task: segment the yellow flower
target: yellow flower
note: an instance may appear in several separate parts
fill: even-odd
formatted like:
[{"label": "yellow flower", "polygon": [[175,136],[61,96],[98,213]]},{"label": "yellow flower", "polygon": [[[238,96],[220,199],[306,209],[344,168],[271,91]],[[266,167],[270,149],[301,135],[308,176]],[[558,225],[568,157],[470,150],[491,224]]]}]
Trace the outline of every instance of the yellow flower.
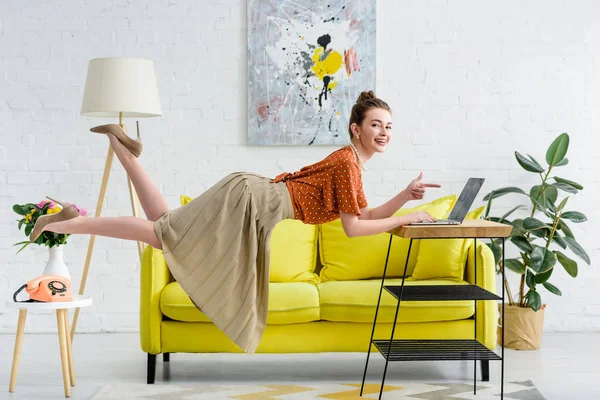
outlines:
[{"label": "yellow flower", "polygon": [[24,217],[27,222],[31,221],[32,219],[32,215],[36,210],[32,208],[30,213],[25,215]]},{"label": "yellow flower", "polygon": [[60,212],[62,210],[59,206],[55,205],[54,206],[53,208],[48,208],[47,210],[47,214],[54,214]]}]

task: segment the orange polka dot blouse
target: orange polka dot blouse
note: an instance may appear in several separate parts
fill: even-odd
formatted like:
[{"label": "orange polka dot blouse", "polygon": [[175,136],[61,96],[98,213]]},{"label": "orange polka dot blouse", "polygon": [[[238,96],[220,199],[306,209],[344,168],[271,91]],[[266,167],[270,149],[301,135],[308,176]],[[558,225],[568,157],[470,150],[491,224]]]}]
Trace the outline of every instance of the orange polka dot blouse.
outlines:
[{"label": "orange polka dot blouse", "polygon": [[272,179],[271,183],[285,181],[292,200],[294,211],[294,218],[302,221],[307,224],[322,224],[339,218],[339,211],[361,215],[360,209],[367,207],[367,200],[363,191],[362,176],[353,151],[350,146],[344,146],[317,163],[304,167],[299,171],[292,173],[285,172]]}]

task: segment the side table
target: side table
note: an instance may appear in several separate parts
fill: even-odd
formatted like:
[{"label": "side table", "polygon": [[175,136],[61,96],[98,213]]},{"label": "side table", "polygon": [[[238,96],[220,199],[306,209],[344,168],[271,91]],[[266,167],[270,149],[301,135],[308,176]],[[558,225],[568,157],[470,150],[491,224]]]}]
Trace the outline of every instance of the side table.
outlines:
[{"label": "side table", "polygon": [[6,301],[5,304],[7,308],[19,309],[19,315],[9,387],[9,392],[14,392],[16,384],[16,380],[21,349],[26,319],[28,311],[36,312],[34,311],[56,310],[61,361],[63,378],[65,397],[70,397],[70,386],[75,386],[75,375],[73,362],[71,338],[69,332],[68,309],[86,307],[92,305],[92,297],[80,295],[73,295],[73,301],[67,302],[22,302]]},{"label": "side table", "polygon": [[[502,267],[504,264],[504,242],[512,230],[512,226],[485,220],[465,220],[459,225],[407,225],[398,227],[390,231],[390,238],[372,330],[360,393],[362,397],[372,343],[386,360],[382,380],[379,397],[381,399],[389,361],[434,360],[465,360],[482,361],[501,360],[501,390],[500,399],[503,399],[504,379],[504,326],[502,326],[502,340],[500,356],[477,340],[477,300],[502,300],[502,321],[504,321],[504,289],[501,296],[492,293],[477,285],[477,264],[476,249],[474,252],[474,283],[470,285],[444,285],[440,286],[416,285],[405,286],[405,280],[413,239],[431,240],[455,238],[474,239],[475,250],[477,238],[502,238]],[[473,300],[475,304],[474,323],[474,337],[460,340],[404,340],[394,339],[397,318],[402,300],[418,301]],[[384,284],[393,235],[410,239],[401,285],[388,285]],[[373,339],[383,288],[398,300],[390,338],[377,340]],[[476,394],[476,365],[474,371],[474,394]],[[503,282],[505,272],[502,268]]]}]

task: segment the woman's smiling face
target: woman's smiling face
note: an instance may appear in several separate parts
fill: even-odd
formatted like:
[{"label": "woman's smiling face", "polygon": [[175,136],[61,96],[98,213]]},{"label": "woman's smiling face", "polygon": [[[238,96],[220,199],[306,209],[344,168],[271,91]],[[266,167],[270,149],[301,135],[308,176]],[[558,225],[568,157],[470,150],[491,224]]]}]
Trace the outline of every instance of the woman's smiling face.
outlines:
[{"label": "woman's smiling face", "polygon": [[387,145],[391,139],[392,133],[392,121],[390,112],[381,108],[372,108],[366,112],[365,117],[360,126],[354,124],[351,128],[355,137],[358,136],[360,143],[366,152],[373,154],[377,152],[383,153]]}]

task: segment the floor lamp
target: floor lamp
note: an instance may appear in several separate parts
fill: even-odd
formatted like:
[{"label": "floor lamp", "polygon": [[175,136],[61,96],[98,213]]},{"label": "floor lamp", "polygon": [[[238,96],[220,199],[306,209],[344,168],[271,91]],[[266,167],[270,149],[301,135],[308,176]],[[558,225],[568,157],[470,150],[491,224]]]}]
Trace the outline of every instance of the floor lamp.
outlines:
[{"label": "floor lamp", "polygon": [[[132,58],[100,58],[90,60],[88,67],[86,82],[81,111],[82,116],[109,118],[118,118],[119,125],[124,127],[123,118],[143,118],[161,116],[161,110],[153,64],[151,60]],[[115,152],[109,144],[96,210],[95,217],[100,217],[113,158]],[[79,292],[80,296],[84,294],[90,263],[95,241],[95,235],[91,235]],[[139,201],[131,180],[127,178],[131,201],[133,215],[138,217],[140,213],[140,206]],[[76,308],[71,328],[71,340],[73,340],[80,309]],[[144,249],[144,243],[138,241],[138,249],[141,263],[142,254]]]}]

